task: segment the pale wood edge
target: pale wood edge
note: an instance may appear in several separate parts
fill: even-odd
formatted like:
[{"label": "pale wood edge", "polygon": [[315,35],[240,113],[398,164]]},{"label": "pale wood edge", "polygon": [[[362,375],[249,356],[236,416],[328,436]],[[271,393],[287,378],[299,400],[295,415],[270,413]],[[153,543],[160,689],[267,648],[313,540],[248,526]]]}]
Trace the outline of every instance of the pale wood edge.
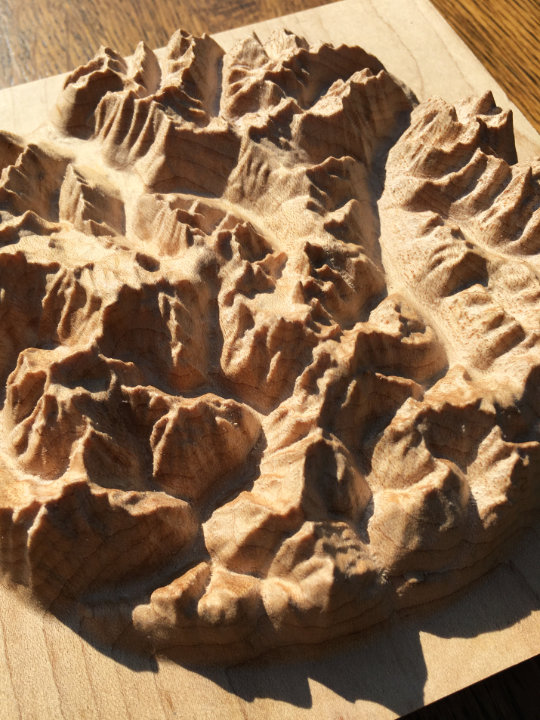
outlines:
[{"label": "pale wood edge", "polygon": [[53,616],[30,605],[22,592],[0,586],[0,678],[0,717],[30,720],[46,717],[51,719],[150,720],[181,718],[201,720],[215,716],[254,720],[302,720],[308,717],[395,718],[529,658],[537,652],[540,635],[540,573],[537,565],[540,551],[540,523],[523,535],[507,560],[490,573],[450,599],[389,622],[354,639],[331,645],[330,651],[317,657],[306,647],[296,658],[285,662],[249,663],[240,667],[214,668],[200,673],[161,659],[155,668],[150,660],[138,659],[133,668],[97,650]]}]

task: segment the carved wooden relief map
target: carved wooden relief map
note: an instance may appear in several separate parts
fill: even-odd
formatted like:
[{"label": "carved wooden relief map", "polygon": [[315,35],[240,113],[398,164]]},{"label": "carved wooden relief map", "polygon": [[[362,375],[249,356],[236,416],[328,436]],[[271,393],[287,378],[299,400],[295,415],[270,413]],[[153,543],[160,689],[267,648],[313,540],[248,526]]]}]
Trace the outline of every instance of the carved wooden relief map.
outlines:
[{"label": "carved wooden relief map", "polygon": [[419,103],[375,58],[354,47],[313,46],[285,31],[264,44],[251,37],[225,54],[215,41],[178,31],[160,59],[142,43],[127,61],[107,48],[69,76],[49,124],[27,138],[0,134],[0,283],[1,341],[0,552],[2,572],[55,612],[76,612],[86,633],[138,643],[143,650],[202,660],[254,656],[277,646],[316,643],[370,626],[399,610],[452,594],[494,565],[516,532],[530,523],[540,504],[540,321],[540,166],[516,163],[511,115],[496,107],[490,94],[451,106],[438,98]]}]

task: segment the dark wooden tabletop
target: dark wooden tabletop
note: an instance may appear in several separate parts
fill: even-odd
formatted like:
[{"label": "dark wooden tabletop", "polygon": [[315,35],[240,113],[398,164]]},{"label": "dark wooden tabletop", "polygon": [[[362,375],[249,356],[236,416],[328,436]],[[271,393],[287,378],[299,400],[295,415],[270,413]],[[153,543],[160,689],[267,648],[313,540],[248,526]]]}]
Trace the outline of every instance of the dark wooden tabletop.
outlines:
[{"label": "dark wooden tabletop", "polygon": [[[325,0],[154,0],[79,0],[70,4],[59,0],[0,0],[0,88],[70,70],[89,59],[100,44],[110,45],[123,54],[129,54],[141,38],[152,48],[164,45],[175,28],[181,26],[194,33],[217,32],[324,4]],[[479,58],[533,125],[540,131],[540,0],[431,0],[437,8]],[[494,720],[540,718],[540,660],[533,659],[468,688],[411,715],[411,720],[457,720],[463,718]]]}]

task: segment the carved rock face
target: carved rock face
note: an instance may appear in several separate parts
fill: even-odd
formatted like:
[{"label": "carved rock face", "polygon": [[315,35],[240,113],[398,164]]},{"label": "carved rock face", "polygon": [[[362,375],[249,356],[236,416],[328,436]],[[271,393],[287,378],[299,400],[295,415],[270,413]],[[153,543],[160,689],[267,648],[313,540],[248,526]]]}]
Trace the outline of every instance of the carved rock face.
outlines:
[{"label": "carved rock face", "polygon": [[0,139],[0,309],[1,313],[0,374],[5,389],[0,452],[0,562],[5,573],[46,603],[74,606],[82,616],[95,614],[103,601],[124,608],[121,621],[154,649],[194,657],[249,656],[283,644],[312,643],[363,628],[401,608],[451,593],[492,565],[509,537],[528,523],[540,504],[539,392],[540,204],[538,169],[516,165],[510,116],[496,108],[490,95],[452,107],[437,99],[419,104],[376,60],[358,48],[313,47],[285,32],[263,45],[252,37],[225,54],[213,40],[177,32],[160,59],[142,44],[127,62],[107,48],[68,78],[51,123],[27,140],[3,133]]}]

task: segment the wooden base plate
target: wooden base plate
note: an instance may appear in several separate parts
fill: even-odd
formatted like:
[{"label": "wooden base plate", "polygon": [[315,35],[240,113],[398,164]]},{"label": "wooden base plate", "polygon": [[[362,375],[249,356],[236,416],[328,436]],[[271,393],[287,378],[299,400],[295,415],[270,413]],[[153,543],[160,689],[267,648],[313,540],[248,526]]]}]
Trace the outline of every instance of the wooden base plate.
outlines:
[{"label": "wooden base plate", "polygon": [[[85,719],[132,718],[265,718],[384,718],[402,715],[534,655],[540,645],[540,526],[524,534],[507,560],[486,577],[444,603],[412,613],[314,656],[306,650],[296,657],[197,672],[169,662],[135,657],[111,648],[95,648],[53,616],[28,604],[22,591],[0,587],[0,717]],[[491,90],[501,107],[513,106],[485,69],[426,0],[346,1],[217,35],[216,39],[226,48],[253,30],[263,39],[280,27],[286,27],[312,41],[358,44],[374,54],[422,99],[437,94],[450,101]],[[45,122],[63,80],[59,76],[0,91],[0,128],[26,134]],[[513,107],[519,157],[525,160],[540,155],[540,138],[518,110]]]}]

